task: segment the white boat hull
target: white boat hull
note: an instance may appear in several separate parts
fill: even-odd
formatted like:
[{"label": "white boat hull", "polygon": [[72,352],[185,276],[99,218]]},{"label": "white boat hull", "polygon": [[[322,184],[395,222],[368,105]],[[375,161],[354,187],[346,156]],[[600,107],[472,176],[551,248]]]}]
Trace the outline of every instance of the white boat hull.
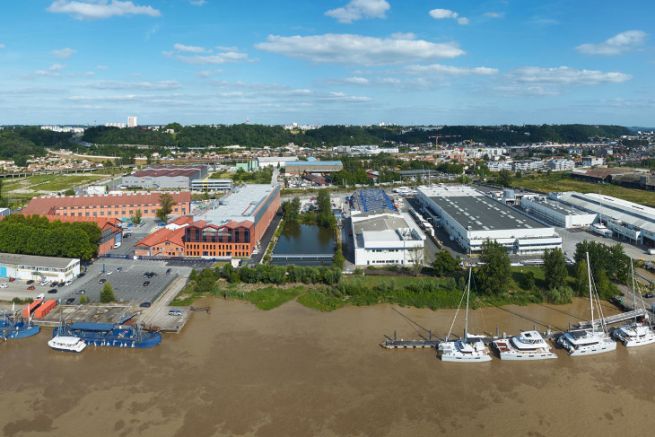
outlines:
[{"label": "white boat hull", "polygon": [[48,346],[54,350],[64,352],[80,353],[86,348],[86,344],[82,341],[78,341],[77,343],[72,344],[64,342],[64,343],[58,341],[58,337],[55,337],[48,341]]},{"label": "white boat hull", "polygon": [[485,354],[477,356],[459,356],[453,355],[447,354],[449,355],[440,355],[440,359],[445,362],[471,363],[478,362],[488,362],[492,360],[492,358],[489,354]]},{"label": "white boat hull", "polygon": [[655,343],[655,334],[649,335],[642,338],[633,338],[619,334],[615,335],[616,340],[623,342],[624,346],[629,348],[643,346],[653,344]]},{"label": "white boat hull", "polygon": [[533,361],[540,360],[557,359],[557,354],[550,352],[519,352],[511,351],[509,352],[501,352],[499,356],[501,360],[510,361]]}]

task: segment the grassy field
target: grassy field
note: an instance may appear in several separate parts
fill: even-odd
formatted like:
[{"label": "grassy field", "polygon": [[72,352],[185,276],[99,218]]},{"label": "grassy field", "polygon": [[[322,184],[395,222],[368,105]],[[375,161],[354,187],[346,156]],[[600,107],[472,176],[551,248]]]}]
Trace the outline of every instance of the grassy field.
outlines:
[{"label": "grassy field", "polygon": [[567,175],[557,174],[549,175],[527,176],[513,180],[512,185],[516,188],[521,188],[544,193],[562,191],[576,191],[584,193],[597,193],[621,198],[630,201],[643,204],[648,206],[655,207],[655,192],[622,187],[617,185],[607,184],[600,184],[574,179]]},{"label": "grassy field", "polygon": [[106,179],[106,175],[91,174],[77,175],[73,174],[71,175],[38,175],[17,179],[8,179],[3,182],[3,193],[8,197],[25,196],[31,193],[64,191],[68,189]]}]

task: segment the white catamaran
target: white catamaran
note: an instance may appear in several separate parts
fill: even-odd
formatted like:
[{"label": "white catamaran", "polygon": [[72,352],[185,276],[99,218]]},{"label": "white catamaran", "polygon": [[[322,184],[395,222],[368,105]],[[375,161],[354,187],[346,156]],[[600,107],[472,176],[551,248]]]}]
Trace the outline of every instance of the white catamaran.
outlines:
[{"label": "white catamaran", "polygon": [[622,342],[627,347],[633,347],[642,346],[655,343],[655,332],[652,327],[637,283],[635,279],[634,266],[631,258],[631,268],[633,303],[633,310],[637,312],[637,294],[639,298],[640,307],[644,310],[644,321],[638,321],[637,314],[633,321],[625,324],[614,330],[612,334],[615,339]]},{"label": "white catamaran", "polygon": [[[591,315],[590,328],[585,328],[570,330],[562,334],[557,340],[557,344],[567,350],[571,356],[578,356],[593,355],[617,350],[616,349],[616,343],[608,333],[600,304],[597,294],[594,288],[589,259],[589,255],[587,252],[587,265],[588,283]],[[599,323],[599,327],[596,326],[597,322],[594,318],[594,306],[597,305],[600,316]]]},{"label": "white catamaran", "polygon": [[[470,289],[472,268],[469,267],[467,288],[461,299],[456,312],[447,336],[444,342],[439,343],[438,348],[438,353],[441,360],[448,362],[487,362],[492,360],[488,347],[484,343],[479,336],[471,335],[468,332],[468,322]],[[449,341],[464,296],[466,296],[465,329],[463,338],[453,341]]]},{"label": "white catamaran", "polygon": [[499,354],[500,360],[512,360],[519,361],[555,359],[557,355],[551,351],[550,345],[546,342],[537,330],[523,332],[519,335],[508,338],[499,339],[494,341],[493,344]]}]

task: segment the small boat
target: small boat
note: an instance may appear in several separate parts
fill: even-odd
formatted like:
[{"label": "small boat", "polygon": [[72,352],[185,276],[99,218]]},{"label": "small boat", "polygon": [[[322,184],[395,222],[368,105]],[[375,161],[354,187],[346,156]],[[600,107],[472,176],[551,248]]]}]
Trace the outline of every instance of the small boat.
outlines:
[{"label": "small boat", "polygon": [[651,324],[637,283],[635,279],[633,262],[631,258],[632,295],[633,293],[633,310],[637,310],[637,296],[639,296],[639,305],[644,311],[645,315],[643,321],[639,321],[637,317],[632,321],[617,328],[611,333],[615,340],[620,341],[627,347],[635,347],[647,345],[655,343],[655,332]]},{"label": "small boat", "polygon": [[[492,360],[488,346],[484,343],[481,336],[472,335],[468,333],[468,316],[469,310],[470,288],[472,269],[473,268],[469,267],[468,280],[466,291],[463,295],[450,328],[449,332],[444,342],[439,343],[438,348],[438,354],[441,360],[447,362],[487,362]],[[449,341],[452,331],[455,322],[464,297],[466,297],[465,329],[463,338],[455,341]]]},{"label": "small boat", "polygon": [[53,330],[53,338],[59,336],[66,336],[77,337],[81,339],[89,346],[128,348],[151,348],[160,344],[162,338],[160,332],[145,332],[138,326],[107,323],[77,322],[70,324],[63,324]]},{"label": "small boat", "polygon": [[80,353],[86,348],[86,344],[81,338],[74,336],[69,336],[57,335],[48,341],[48,344],[52,349],[65,352],[71,352]]},{"label": "small boat", "polygon": [[498,352],[501,360],[510,360],[521,361],[554,359],[558,356],[551,351],[550,345],[546,342],[538,331],[533,330],[531,331],[523,331],[520,335],[496,340],[492,343]]},{"label": "small boat", "polygon": [[[591,317],[590,327],[570,330],[562,334],[557,340],[557,344],[568,351],[570,356],[576,356],[593,355],[617,350],[616,349],[616,342],[608,334],[598,297],[593,284],[593,280],[589,258],[589,254],[587,252],[587,270]],[[597,304],[600,317],[598,321],[594,320],[594,308]]]},{"label": "small boat", "polygon": [[24,321],[26,320],[5,314],[0,320],[0,339],[8,340],[28,338],[37,335],[40,331],[40,327],[32,324],[31,320]]}]

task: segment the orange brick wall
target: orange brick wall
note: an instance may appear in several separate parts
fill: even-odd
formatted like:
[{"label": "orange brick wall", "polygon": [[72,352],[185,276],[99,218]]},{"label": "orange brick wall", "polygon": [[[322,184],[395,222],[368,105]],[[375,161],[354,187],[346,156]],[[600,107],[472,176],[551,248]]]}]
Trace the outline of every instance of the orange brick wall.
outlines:
[{"label": "orange brick wall", "polygon": [[[58,207],[55,212],[56,215],[77,217],[99,217],[122,218],[127,218],[132,216],[140,209],[143,217],[152,218],[156,216],[156,213],[160,206],[158,202],[153,204],[130,204],[114,206],[103,205],[75,207]],[[185,202],[174,205],[172,215],[185,215],[190,213],[190,202]]]}]

